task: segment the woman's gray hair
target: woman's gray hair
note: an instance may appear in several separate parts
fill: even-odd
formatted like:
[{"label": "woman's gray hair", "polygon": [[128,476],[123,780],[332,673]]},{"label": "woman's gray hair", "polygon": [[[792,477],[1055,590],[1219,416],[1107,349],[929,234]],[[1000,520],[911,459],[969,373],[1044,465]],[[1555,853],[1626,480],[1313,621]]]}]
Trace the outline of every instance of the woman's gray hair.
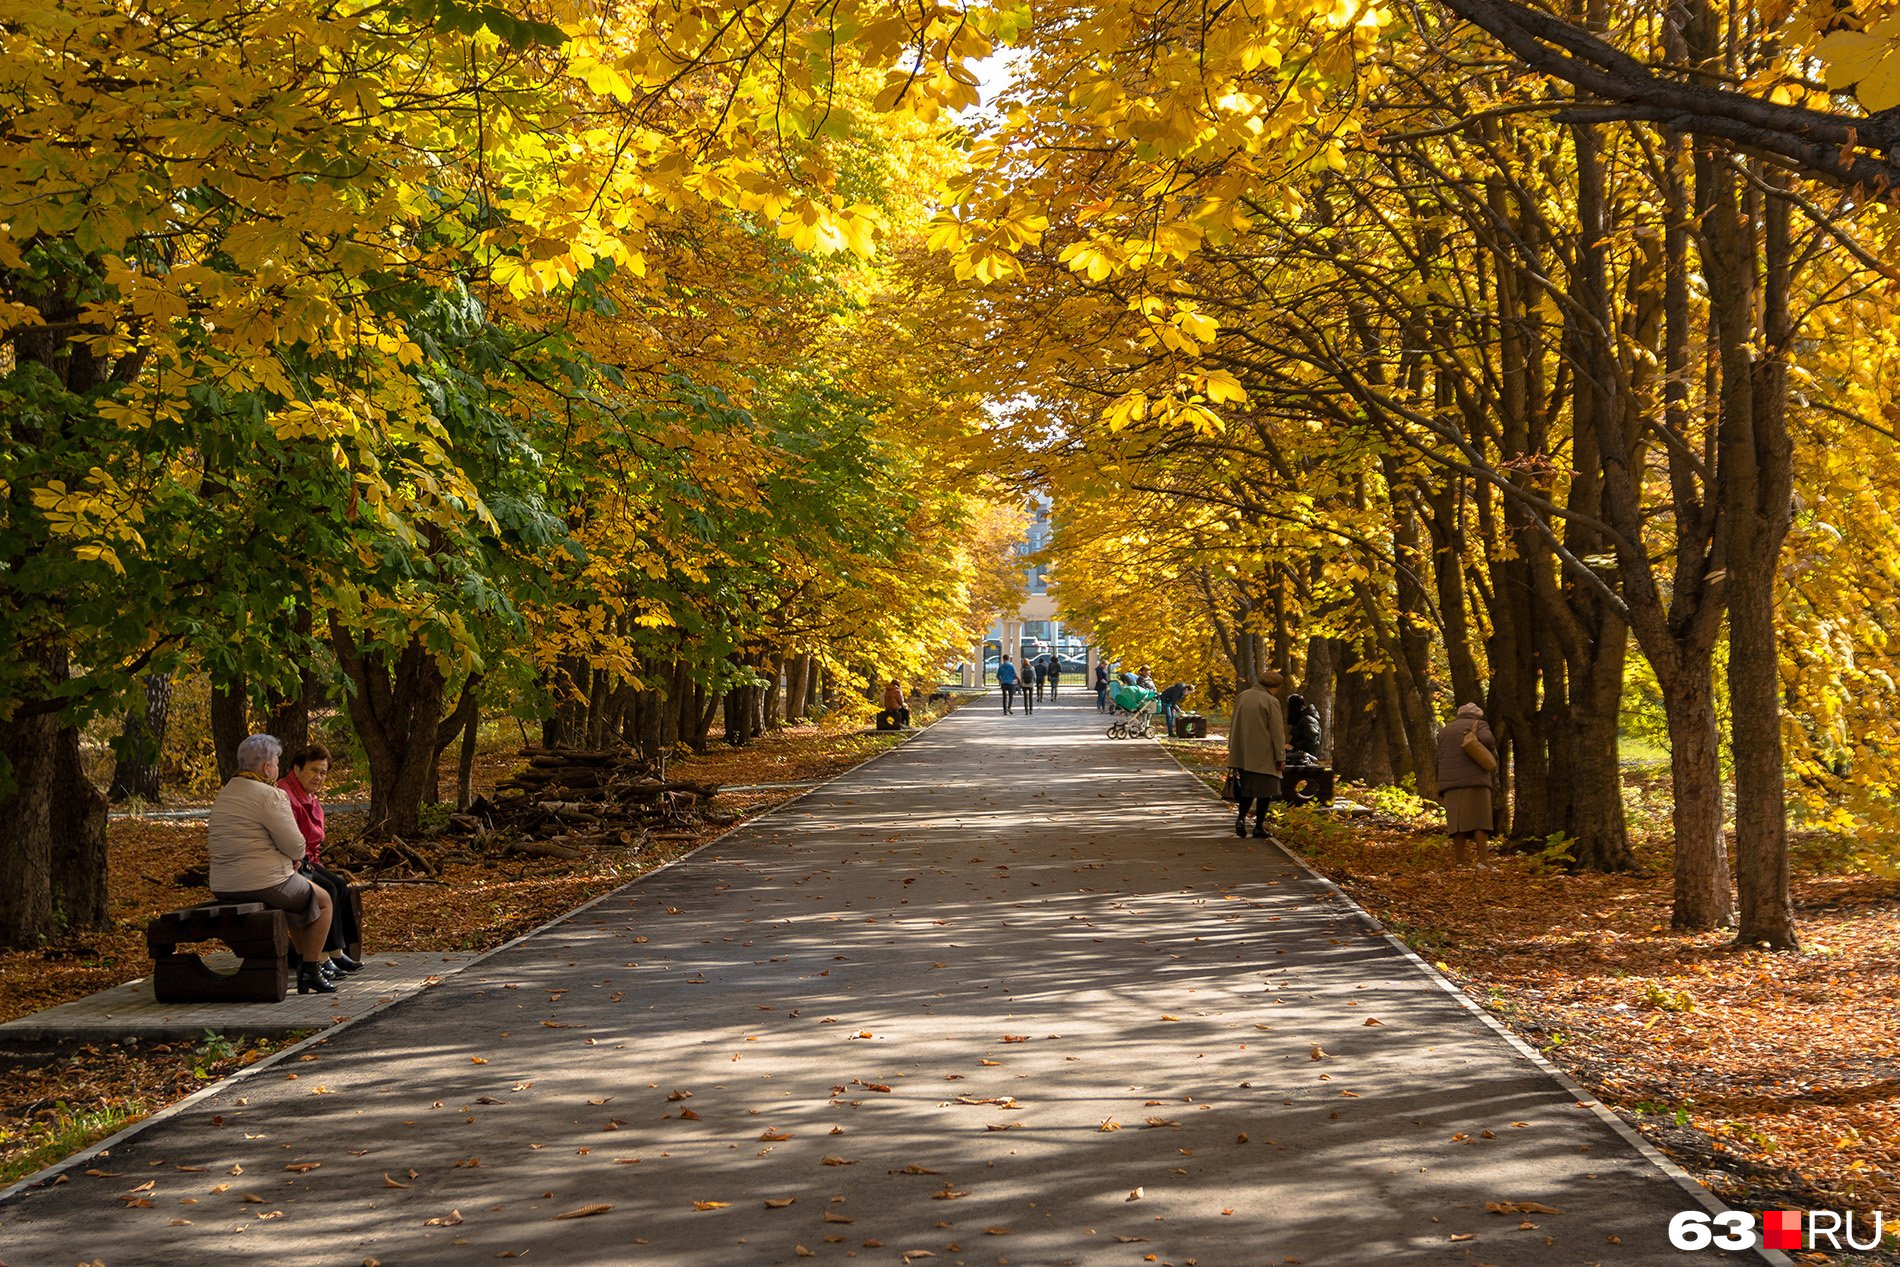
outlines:
[{"label": "woman's gray hair", "polygon": [[281,757],[283,745],[276,737],[266,733],[248,735],[238,746],[236,752],[236,762],[239,769],[261,774],[270,762]]}]

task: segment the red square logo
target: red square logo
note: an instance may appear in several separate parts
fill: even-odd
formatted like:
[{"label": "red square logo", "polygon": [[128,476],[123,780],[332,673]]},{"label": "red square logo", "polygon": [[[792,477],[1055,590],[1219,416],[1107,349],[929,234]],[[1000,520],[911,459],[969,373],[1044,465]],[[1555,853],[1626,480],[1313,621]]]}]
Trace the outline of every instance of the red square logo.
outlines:
[{"label": "red square logo", "polygon": [[1762,1243],[1764,1247],[1776,1249],[1798,1249],[1802,1248],[1801,1233],[1802,1216],[1799,1211],[1775,1210],[1763,1212],[1761,1216],[1762,1228]]}]

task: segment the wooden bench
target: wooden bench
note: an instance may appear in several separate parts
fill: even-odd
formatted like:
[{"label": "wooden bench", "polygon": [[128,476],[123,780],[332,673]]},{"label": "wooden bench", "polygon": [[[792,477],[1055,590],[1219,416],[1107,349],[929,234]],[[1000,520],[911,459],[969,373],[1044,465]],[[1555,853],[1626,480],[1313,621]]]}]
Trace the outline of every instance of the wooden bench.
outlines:
[{"label": "wooden bench", "polygon": [[1282,773],[1282,799],[1293,805],[1302,805],[1312,802],[1331,803],[1334,795],[1334,772],[1324,766],[1310,765],[1288,765]]},{"label": "wooden bench", "polygon": [[[285,998],[289,979],[287,954],[290,946],[285,913],[258,903],[223,903],[213,902],[162,914],[148,923],[147,945],[154,962],[152,978],[156,1001],[169,1004],[207,1002],[280,1002]],[[179,953],[178,945],[207,940],[221,940],[242,960],[236,972],[224,973],[210,968],[197,953]]]}]

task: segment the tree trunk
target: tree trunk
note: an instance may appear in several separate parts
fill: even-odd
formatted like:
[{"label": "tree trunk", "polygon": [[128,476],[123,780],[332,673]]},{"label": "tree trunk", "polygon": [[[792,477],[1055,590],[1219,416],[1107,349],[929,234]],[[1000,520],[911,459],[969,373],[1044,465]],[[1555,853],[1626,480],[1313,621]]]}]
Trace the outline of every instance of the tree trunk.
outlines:
[{"label": "tree trunk", "polygon": [[1324,762],[1335,749],[1335,697],[1336,691],[1335,640],[1322,636],[1315,636],[1308,640],[1303,694],[1308,703],[1318,714],[1322,739],[1321,752],[1313,754]]},{"label": "tree trunk", "polygon": [[85,775],[80,755],[80,731],[71,726],[58,729],[55,741],[54,786],[50,817],[53,846],[51,869],[55,919],[68,932],[110,927],[108,896],[108,801]]},{"label": "tree trunk", "polygon": [[174,684],[171,674],[155,673],[144,675],[144,700],[128,710],[108,797],[114,803],[134,798],[149,804],[159,804],[161,797],[159,770]]},{"label": "tree trunk", "polygon": [[467,722],[461,708],[472,708],[473,684],[466,688],[456,716],[443,720],[446,680],[433,654],[412,638],[392,663],[383,649],[362,649],[333,613],[329,624],[338,659],[350,684],[347,707],[368,759],[371,788],[366,832],[405,836],[419,835],[422,805],[434,786],[439,755]]},{"label": "tree trunk", "polygon": [[1334,769],[1340,779],[1371,784],[1389,783],[1393,776],[1388,755],[1387,742],[1371,678],[1354,667],[1357,658],[1350,645],[1343,642],[1339,644],[1340,661],[1336,674],[1333,749]]},{"label": "tree trunk", "polygon": [[49,714],[10,721],[0,729],[0,757],[4,757],[13,789],[0,803],[0,938],[9,948],[31,948],[58,935],[53,894],[53,804],[57,783],[57,717]]},{"label": "tree trunk", "polygon": [[267,693],[268,716],[266,730],[284,745],[286,765],[301,750],[308,746],[310,714],[322,684],[312,660],[310,649],[313,635],[313,609],[307,601],[297,604],[295,635],[290,644],[300,661],[298,688],[291,695],[281,695],[274,691]]},{"label": "tree trunk", "polygon": [[220,784],[227,782],[237,774],[236,752],[239,745],[250,733],[248,687],[241,676],[226,689],[213,684],[210,699],[210,723]]},{"label": "tree trunk", "polygon": [[693,714],[687,736],[691,748],[695,753],[703,755],[709,750],[710,731],[714,720],[719,713],[724,698],[722,694],[707,689],[703,683],[695,682],[691,696],[693,708]]},{"label": "tree trunk", "polygon": [[743,746],[749,739],[749,720],[746,715],[748,711],[745,687],[733,687],[725,693],[723,704],[725,742],[732,747]]},{"label": "tree trunk", "polygon": [[1675,843],[1673,927],[1686,931],[1702,931],[1726,925],[1732,920],[1731,882],[1724,840],[1718,731],[1711,668],[1705,659],[1698,670],[1657,672],[1670,739]]},{"label": "tree trunk", "polygon": [[[12,787],[0,801],[0,945],[27,949],[71,931],[107,927],[107,801],[82,773],[77,727],[60,727],[57,711],[15,718],[0,728],[0,752]],[[65,649],[53,647],[39,653],[44,672],[40,679],[49,692],[68,676]]]},{"label": "tree trunk", "polygon": [[785,717],[788,724],[805,721],[808,704],[808,690],[811,656],[803,654],[789,656],[786,661]]},{"label": "tree trunk", "polygon": [[[1762,333],[1768,352],[1755,361],[1753,236],[1739,202],[1734,174],[1710,161],[1699,165],[1713,182],[1713,212],[1704,219],[1712,314],[1717,328],[1722,374],[1721,416],[1718,429],[1730,625],[1728,674],[1736,800],[1736,876],[1739,900],[1737,945],[1798,948],[1789,881],[1774,591],[1780,551],[1791,515],[1792,456],[1785,415],[1788,326],[1788,209],[1782,198],[1767,201]],[[1741,275],[1720,276],[1735,267]]]},{"label": "tree trunk", "polygon": [[1439,617],[1452,687],[1452,706],[1483,702],[1485,693],[1472,646],[1467,606],[1463,548],[1465,531],[1457,516],[1461,494],[1456,477],[1448,477],[1451,485],[1429,499],[1433,567]]},{"label": "tree trunk", "polygon": [[1574,666],[1570,675],[1570,714],[1573,742],[1566,771],[1567,815],[1563,830],[1574,842],[1574,856],[1578,867],[1599,871],[1625,871],[1634,866],[1623,805],[1617,742],[1627,635],[1622,622],[1610,620],[1608,635],[1598,642],[1593,659],[1586,665]]},{"label": "tree trunk", "polygon": [[472,779],[477,750],[480,719],[479,710],[472,707],[467,710],[458,767],[456,807],[457,812],[466,812],[472,800]]}]

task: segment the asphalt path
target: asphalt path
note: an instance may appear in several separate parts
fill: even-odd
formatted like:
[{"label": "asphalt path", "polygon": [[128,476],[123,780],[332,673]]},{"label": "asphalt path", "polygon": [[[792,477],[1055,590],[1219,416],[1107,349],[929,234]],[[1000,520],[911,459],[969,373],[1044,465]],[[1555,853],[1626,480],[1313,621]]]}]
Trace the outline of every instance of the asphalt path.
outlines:
[{"label": "asphalt path", "polygon": [[279,1264],[789,1264],[810,1261],[1176,1265],[1698,1263],[1723,1257],[1672,1250],[1664,1228],[1696,1199],[1576,1095],[1488,1027],[1329,886],[1265,841],[1235,839],[1224,811],[1152,742],[1107,740],[1089,694],[1077,692],[1030,715],[1003,716],[994,699],[963,709],[903,746],[429,989],[198,1101],[0,1207],[0,1261],[15,1267],[248,1262]]}]

